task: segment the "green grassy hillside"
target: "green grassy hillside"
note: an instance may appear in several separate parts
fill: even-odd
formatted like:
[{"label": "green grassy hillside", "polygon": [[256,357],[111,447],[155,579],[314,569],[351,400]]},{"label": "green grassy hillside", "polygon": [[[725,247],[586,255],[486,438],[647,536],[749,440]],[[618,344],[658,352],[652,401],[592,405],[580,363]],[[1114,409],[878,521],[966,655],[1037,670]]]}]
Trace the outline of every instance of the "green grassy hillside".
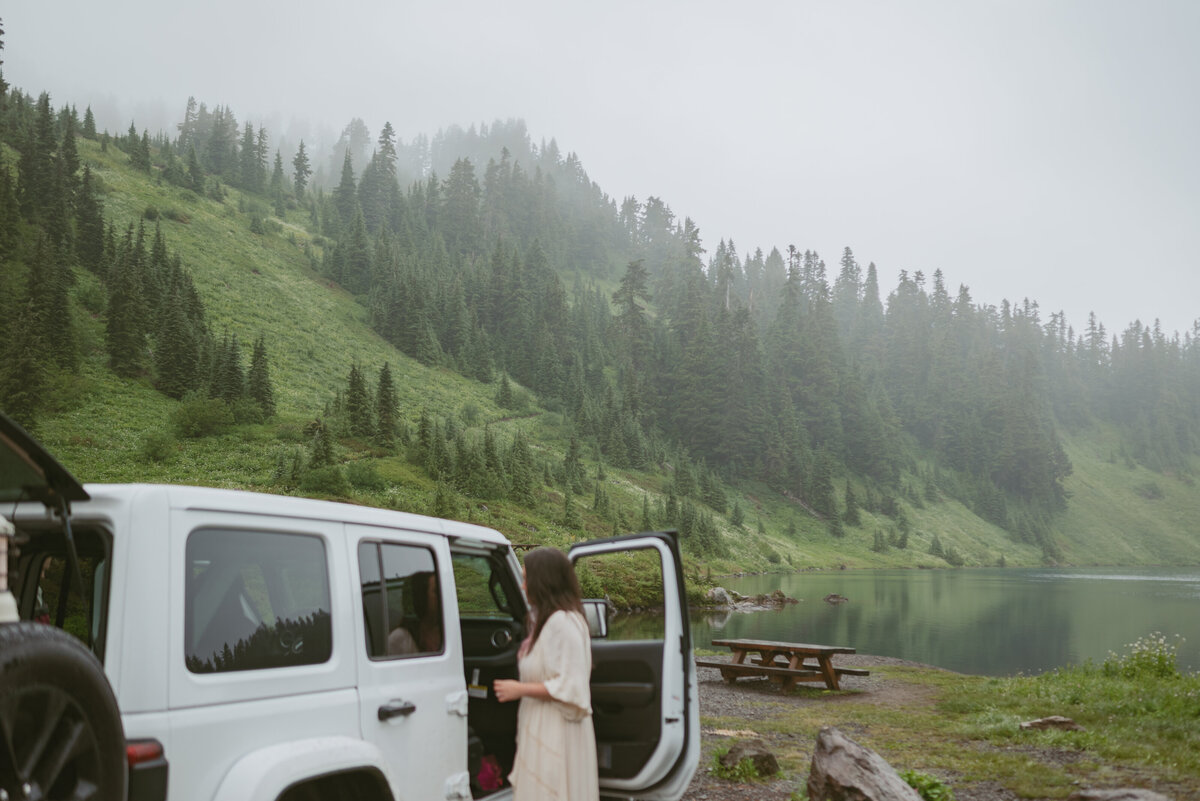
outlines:
[{"label": "green grassy hillside", "polygon": [[[277,416],[265,424],[235,427],[229,434],[186,440],[171,435],[169,421],[178,404],[155,391],[148,382],[117,379],[104,366],[103,291],[95,277],[81,274],[74,290],[84,367],[71,386],[56,387],[57,406],[41,421],[39,436],[79,478],[92,482],[160,481],[290,492],[271,479],[278,462],[308,444],[304,426],[322,413],[356,361],[372,376],[385,361],[391,365],[404,419],[413,428],[423,408],[438,416],[454,415],[476,437],[487,427],[507,441],[518,427],[528,434],[538,465],[561,463],[571,426],[557,413],[540,409],[530,396],[521,411],[502,410],[492,401],[496,389],[441,368],[427,368],[400,353],[371,330],[364,306],[313,270],[320,251],[300,216],[268,222],[267,233],[252,233],[249,210],[267,213],[262,201],[229,189],[223,203],[151,179],[128,168],[125,154],[81,140],[80,150],[102,189],[106,216],[120,230],[142,218],[157,217],[171,250],[179,253],[198,287],[215,335],[236,334],[244,344],[265,337],[278,409]],[[876,531],[895,536],[896,521],[867,513],[839,539],[799,504],[760,484],[745,484],[729,490],[729,509],[737,502],[745,517],[740,528],[721,515],[714,517],[728,556],[689,560],[695,574],[833,567],[946,567],[947,561],[929,553],[934,536],[966,565],[1030,565],[1042,563],[1042,548],[1015,542],[1009,535],[948,498],[903,506],[911,526],[907,546],[876,549]],[[1123,459],[1115,433],[1097,428],[1063,437],[1075,471],[1066,484],[1071,496],[1058,536],[1065,561],[1077,564],[1200,564],[1200,493],[1191,481],[1152,473]],[[580,537],[612,534],[612,523],[590,512],[591,496],[576,498],[584,529],[564,529],[562,491],[539,481],[537,508],[453,498],[454,515],[498,528],[516,542],[564,544]],[[364,444],[343,441],[338,455],[345,463],[357,463],[369,477],[336,494],[341,500],[430,512],[435,485],[425,473],[402,456],[382,455]],[[645,496],[655,505],[665,494],[664,475],[605,468],[605,486],[623,531],[639,528]],[[590,477],[599,466],[587,459]]]}]

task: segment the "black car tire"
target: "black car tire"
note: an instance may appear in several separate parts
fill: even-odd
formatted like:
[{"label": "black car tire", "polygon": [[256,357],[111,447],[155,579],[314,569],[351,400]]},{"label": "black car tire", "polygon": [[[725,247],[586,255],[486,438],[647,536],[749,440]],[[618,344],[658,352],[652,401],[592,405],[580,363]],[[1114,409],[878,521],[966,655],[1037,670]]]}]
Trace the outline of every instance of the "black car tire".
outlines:
[{"label": "black car tire", "polygon": [[76,801],[125,798],[127,778],[124,736],[116,700],[99,661],[74,637],[54,627],[37,623],[0,624],[0,786],[10,799],[37,798],[52,801]]}]

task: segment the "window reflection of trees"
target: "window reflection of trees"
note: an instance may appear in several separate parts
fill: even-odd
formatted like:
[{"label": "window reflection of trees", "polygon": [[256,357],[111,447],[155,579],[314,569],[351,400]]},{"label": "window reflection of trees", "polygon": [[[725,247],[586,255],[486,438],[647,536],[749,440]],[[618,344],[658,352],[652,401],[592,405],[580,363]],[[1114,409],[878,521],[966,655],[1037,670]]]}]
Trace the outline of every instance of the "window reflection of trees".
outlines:
[{"label": "window reflection of trees", "polygon": [[331,617],[328,611],[319,610],[295,619],[278,619],[274,625],[262,624],[252,633],[233,644],[226,642],[221,650],[208,655],[187,655],[187,667],[194,673],[206,673],[275,668],[322,663],[332,654]]}]

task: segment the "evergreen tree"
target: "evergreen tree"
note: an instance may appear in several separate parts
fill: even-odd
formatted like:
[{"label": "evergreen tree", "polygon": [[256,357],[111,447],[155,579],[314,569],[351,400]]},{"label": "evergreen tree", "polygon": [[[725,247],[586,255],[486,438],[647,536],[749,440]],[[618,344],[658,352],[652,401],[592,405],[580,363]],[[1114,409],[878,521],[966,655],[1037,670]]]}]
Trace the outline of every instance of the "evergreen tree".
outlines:
[{"label": "evergreen tree", "polygon": [[496,394],[495,401],[498,406],[503,409],[509,409],[513,408],[514,402],[512,389],[508,379],[507,374],[502,374],[501,379]]},{"label": "evergreen tree", "polygon": [[932,538],[929,550],[929,553],[940,558],[945,556],[945,552],[942,544],[936,533],[935,533]]},{"label": "evergreen tree", "polygon": [[851,481],[847,478],[845,494],[845,511],[843,515],[844,522],[848,525],[858,527],[861,522],[858,500]]},{"label": "evergreen tree", "polygon": [[261,187],[257,185],[259,157],[257,150],[257,142],[252,124],[247,121],[244,125],[239,154],[239,185],[245,190],[251,192],[261,191]]},{"label": "evergreen tree", "polygon": [[430,515],[435,517],[451,519],[457,515],[457,505],[452,488],[445,481],[437,481],[430,509]]},{"label": "evergreen tree", "polygon": [[874,533],[874,539],[872,547],[872,551],[879,553],[881,553],[887,550],[887,544],[882,530],[877,528]]},{"label": "evergreen tree", "polygon": [[735,500],[733,509],[730,515],[730,523],[735,527],[741,529],[744,523],[744,513],[740,505],[740,501]]},{"label": "evergreen tree", "polygon": [[569,441],[563,464],[563,472],[564,486],[574,493],[582,493],[584,486],[585,472],[582,460],[582,450],[578,437],[573,433]]},{"label": "evergreen tree", "polygon": [[287,208],[286,204],[285,179],[281,154],[277,149],[275,156],[269,189],[274,206],[275,215],[281,218],[285,216]]},{"label": "evergreen tree", "polygon": [[69,303],[69,290],[74,279],[61,250],[40,238],[28,275],[28,300],[32,315],[32,323],[40,330],[36,336],[43,348],[43,357],[68,373],[75,370],[77,359],[76,345]]},{"label": "evergreen tree", "polygon": [[10,335],[0,342],[0,408],[28,430],[36,429],[37,412],[43,399],[44,389],[48,380],[46,361],[42,353],[43,345],[38,338],[39,331],[31,304],[18,304],[12,323]]},{"label": "evergreen tree", "polygon": [[340,182],[333,192],[333,202],[337,211],[339,231],[348,231],[357,214],[361,214],[357,196],[355,176],[350,153],[347,149],[343,163]]},{"label": "evergreen tree", "polygon": [[36,103],[32,131],[27,140],[26,151],[20,159],[18,192],[22,214],[30,221],[45,224],[52,212],[62,201],[59,191],[61,187],[57,184],[55,160],[57,145],[54,120],[52,115],[49,95],[43,92]]},{"label": "evergreen tree", "polygon": [[89,271],[98,275],[103,273],[105,256],[104,249],[104,221],[101,207],[94,190],[91,169],[85,165],[79,192],[76,201],[76,236],[75,240],[76,254],[80,264]]},{"label": "evergreen tree", "polygon": [[508,458],[510,483],[509,496],[513,501],[527,508],[533,508],[537,502],[534,493],[534,471],[533,460],[526,437],[522,431],[518,430],[515,436]]},{"label": "evergreen tree", "polygon": [[264,337],[260,336],[254,343],[250,367],[247,377],[248,391],[249,397],[257,404],[265,419],[274,416],[275,410],[274,394],[271,382]]},{"label": "evergreen tree", "polygon": [[355,363],[351,368],[349,375],[345,403],[349,434],[355,438],[364,439],[370,438],[376,431],[371,412],[371,402],[364,375],[360,367]]},{"label": "evergreen tree", "polygon": [[296,153],[292,161],[293,171],[293,187],[297,200],[302,200],[309,178],[312,174],[310,163],[305,148],[303,140],[301,140]]},{"label": "evergreen tree", "polygon": [[570,531],[579,531],[582,527],[582,521],[578,511],[575,506],[573,493],[569,485],[564,492],[563,511],[563,515],[560,522],[562,526]]},{"label": "evergreen tree", "polygon": [[82,137],[91,141],[97,140],[97,130],[93,113],[90,105],[86,108],[81,131]]},{"label": "evergreen tree", "polygon": [[68,196],[73,198],[79,187],[79,178],[77,174],[80,168],[80,164],[77,149],[74,119],[73,115],[67,114],[64,119],[62,136],[59,148],[59,166],[62,172]]},{"label": "evergreen tree", "polygon": [[141,269],[130,226],[110,270],[107,284],[108,296],[106,327],[106,338],[110,366],[119,376],[136,376],[144,367],[145,352],[148,318],[142,286]]},{"label": "evergreen tree", "polygon": [[240,345],[237,336],[226,334],[218,348],[209,389],[209,397],[223,400],[226,404],[233,405],[246,396],[246,376],[241,362]]},{"label": "evergreen tree", "polygon": [[130,136],[130,163],[134,168],[149,173],[152,167],[149,132],[145,129],[139,138],[131,123]]},{"label": "evergreen tree", "polygon": [[200,386],[199,376],[201,359],[202,334],[188,314],[188,300],[181,278],[177,277],[167,297],[166,306],[161,315],[155,351],[156,387],[164,394],[171,398],[180,399]]},{"label": "evergreen tree", "polygon": [[377,423],[376,439],[380,446],[389,449],[395,447],[397,425],[399,421],[399,405],[389,363],[385,362],[380,370],[375,396],[375,416]]}]

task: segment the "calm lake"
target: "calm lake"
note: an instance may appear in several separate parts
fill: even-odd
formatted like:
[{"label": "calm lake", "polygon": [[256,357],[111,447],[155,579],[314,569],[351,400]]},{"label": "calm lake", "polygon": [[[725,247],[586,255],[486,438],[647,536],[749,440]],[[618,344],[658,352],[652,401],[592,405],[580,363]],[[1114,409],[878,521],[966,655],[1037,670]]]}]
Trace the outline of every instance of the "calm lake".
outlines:
[{"label": "calm lake", "polygon": [[[1099,664],[1112,652],[1125,653],[1127,644],[1158,630],[1172,642],[1176,633],[1184,638],[1177,655],[1182,670],[1200,670],[1200,568],[1113,568],[829,571],[719,579],[718,583],[747,596],[779,589],[801,602],[776,611],[693,615],[694,644],[705,648],[712,638],[754,638],[851,646],[861,653],[890,656],[934,665],[960,672],[984,675],[1031,674],[1091,659]],[[832,592],[850,599],[835,606],[822,599]]]}]

